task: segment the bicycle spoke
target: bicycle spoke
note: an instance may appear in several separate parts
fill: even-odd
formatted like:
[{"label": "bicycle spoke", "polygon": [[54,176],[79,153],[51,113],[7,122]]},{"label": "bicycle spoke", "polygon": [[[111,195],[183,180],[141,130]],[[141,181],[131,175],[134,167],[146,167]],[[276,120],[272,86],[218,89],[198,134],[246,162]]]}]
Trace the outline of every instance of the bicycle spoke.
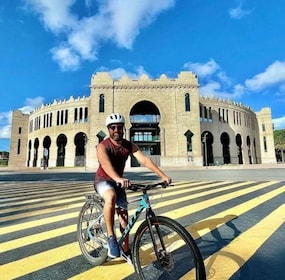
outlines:
[{"label": "bicycle spoke", "polygon": [[86,203],[82,209],[80,214],[77,231],[80,248],[86,260],[90,263],[94,265],[99,265],[105,261],[107,257],[107,239],[104,219],[102,213],[102,206],[92,203]]},{"label": "bicycle spoke", "polygon": [[[152,228],[154,234],[155,246],[152,242],[150,230],[145,222],[140,228],[140,233],[135,238],[135,245],[134,263],[136,271],[139,275],[139,279],[205,279],[203,278],[195,278],[200,273],[196,273],[197,267],[197,253],[191,244],[189,244],[189,240],[184,235],[185,232],[182,232],[174,226],[173,222],[166,218],[159,217],[154,223],[155,224]],[[154,248],[158,248],[156,253]],[[161,239],[163,243],[162,247]]]}]

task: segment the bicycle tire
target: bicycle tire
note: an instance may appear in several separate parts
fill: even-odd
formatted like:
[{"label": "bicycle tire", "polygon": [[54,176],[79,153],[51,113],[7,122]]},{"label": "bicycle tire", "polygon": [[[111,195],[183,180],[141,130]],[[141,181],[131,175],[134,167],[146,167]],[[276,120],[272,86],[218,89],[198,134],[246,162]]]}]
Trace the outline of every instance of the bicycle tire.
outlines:
[{"label": "bicycle tire", "polygon": [[[84,258],[91,264],[95,266],[101,265],[107,258],[108,253],[107,246],[107,238],[105,222],[103,215],[95,224],[95,220],[103,214],[103,209],[101,205],[95,202],[91,201],[87,201],[81,209],[79,216],[77,227],[77,235],[79,246]],[[92,225],[88,233],[87,228]]]},{"label": "bicycle tire", "polygon": [[[177,222],[169,218],[161,216],[155,216],[150,219],[160,261],[158,259],[155,252],[155,246],[152,240],[148,224],[146,220],[141,224],[136,232],[134,239],[133,252],[133,263],[138,279],[145,280],[156,279],[161,279],[165,280],[170,279],[190,279],[205,280],[206,276],[204,264],[201,254],[193,238],[185,228]],[[164,250],[158,235],[161,235],[166,250]]]}]

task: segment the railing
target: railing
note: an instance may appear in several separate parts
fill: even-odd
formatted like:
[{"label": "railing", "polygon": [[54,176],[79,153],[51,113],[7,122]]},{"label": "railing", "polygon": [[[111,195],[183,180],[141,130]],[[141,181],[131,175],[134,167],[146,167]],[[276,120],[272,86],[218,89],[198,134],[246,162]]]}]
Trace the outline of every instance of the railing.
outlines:
[{"label": "railing", "polygon": [[160,136],[158,135],[153,136],[149,135],[136,135],[131,137],[131,141],[136,142],[155,142],[160,141]]}]

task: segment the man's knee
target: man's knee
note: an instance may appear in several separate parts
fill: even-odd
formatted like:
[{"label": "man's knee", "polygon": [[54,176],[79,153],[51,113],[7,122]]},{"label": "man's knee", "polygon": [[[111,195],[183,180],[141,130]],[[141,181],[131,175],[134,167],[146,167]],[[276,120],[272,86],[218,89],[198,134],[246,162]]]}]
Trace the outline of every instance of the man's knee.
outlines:
[{"label": "man's knee", "polygon": [[104,197],[103,195],[104,200],[104,203],[107,204],[115,205],[116,199],[116,193],[112,190],[108,190],[104,192]]}]

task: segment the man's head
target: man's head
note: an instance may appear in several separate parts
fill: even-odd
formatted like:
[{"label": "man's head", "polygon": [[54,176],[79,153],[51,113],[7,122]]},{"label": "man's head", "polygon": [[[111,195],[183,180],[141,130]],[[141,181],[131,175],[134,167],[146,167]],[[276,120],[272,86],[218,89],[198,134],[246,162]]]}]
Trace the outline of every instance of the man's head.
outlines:
[{"label": "man's head", "polygon": [[124,133],[124,129],[125,119],[123,116],[118,113],[111,113],[106,119],[106,125],[108,129],[110,137],[114,140],[116,141],[120,141],[123,137]]}]

